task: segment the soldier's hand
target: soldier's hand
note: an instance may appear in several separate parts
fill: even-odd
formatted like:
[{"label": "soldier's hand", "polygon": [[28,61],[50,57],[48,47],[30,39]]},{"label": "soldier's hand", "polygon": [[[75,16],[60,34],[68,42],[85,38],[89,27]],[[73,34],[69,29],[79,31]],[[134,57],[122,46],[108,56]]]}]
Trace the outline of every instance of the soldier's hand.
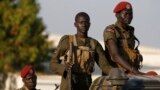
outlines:
[{"label": "soldier's hand", "polygon": [[67,71],[71,69],[73,65],[73,63],[67,62],[65,62],[65,70]]},{"label": "soldier's hand", "polygon": [[135,74],[140,75],[145,75],[145,73],[139,71]]},{"label": "soldier's hand", "polygon": [[141,72],[137,70],[134,70],[132,73],[136,75],[145,75],[146,73]]}]

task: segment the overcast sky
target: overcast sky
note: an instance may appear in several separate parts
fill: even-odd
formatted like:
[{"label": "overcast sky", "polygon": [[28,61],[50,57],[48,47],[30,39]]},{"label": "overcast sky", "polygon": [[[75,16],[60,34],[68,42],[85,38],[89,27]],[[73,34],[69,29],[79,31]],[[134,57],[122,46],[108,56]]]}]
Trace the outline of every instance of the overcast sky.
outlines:
[{"label": "overcast sky", "polygon": [[[47,33],[52,33],[61,35],[68,34],[75,34],[76,30],[74,26],[74,18],[77,13],[83,11],[89,14],[91,19],[91,25],[89,33],[89,37],[90,36],[98,40],[103,40],[103,33],[104,29],[107,25],[114,24],[116,20],[115,16],[113,12],[113,8],[115,7],[117,3],[121,1],[122,0],[38,0],[40,4],[41,9],[40,11],[40,15],[43,19],[44,22],[47,27],[46,29]],[[159,23],[160,19],[160,0],[125,0],[131,3],[133,7],[133,14],[134,16],[131,25],[135,27],[135,33],[137,37],[140,41],[143,46],[157,47],[160,48],[160,27]]]}]

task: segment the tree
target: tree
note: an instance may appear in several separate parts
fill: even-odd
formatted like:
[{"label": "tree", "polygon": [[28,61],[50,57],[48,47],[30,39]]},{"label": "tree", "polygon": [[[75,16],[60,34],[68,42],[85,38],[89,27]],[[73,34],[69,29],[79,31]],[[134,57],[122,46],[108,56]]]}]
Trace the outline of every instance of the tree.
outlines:
[{"label": "tree", "polygon": [[0,0],[0,63],[0,71],[6,69],[8,70],[12,68],[16,70],[19,69],[20,69],[26,64],[34,64],[34,65],[37,69],[41,69],[40,68],[41,63],[45,61],[50,59],[51,57],[49,56],[50,50],[52,46],[52,42],[47,41],[48,37],[48,35],[44,33],[45,29],[45,26],[43,22],[41,17],[38,17],[38,13],[40,9],[40,5],[35,1],[37,0]]}]

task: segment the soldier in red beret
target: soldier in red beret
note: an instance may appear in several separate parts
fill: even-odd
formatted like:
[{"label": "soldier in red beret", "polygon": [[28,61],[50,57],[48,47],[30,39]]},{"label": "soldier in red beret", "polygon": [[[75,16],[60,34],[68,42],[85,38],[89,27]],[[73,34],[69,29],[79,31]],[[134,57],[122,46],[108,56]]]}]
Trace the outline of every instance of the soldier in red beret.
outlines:
[{"label": "soldier in red beret", "polygon": [[[140,43],[139,41],[134,34],[134,27],[130,26],[131,20],[132,22],[133,15],[133,11],[132,6],[129,2],[123,1],[119,3],[118,3],[114,9],[113,12],[114,12],[117,19],[116,23],[108,26],[105,29],[103,34],[104,38],[105,48],[105,53],[110,63],[113,67],[117,67],[123,69],[126,73],[131,74],[145,74],[139,71],[139,70],[141,67],[142,59],[143,59],[141,54],[140,53],[138,49],[138,47]],[[135,45],[136,41],[138,45],[137,46]]]},{"label": "soldier in red beret", "polygon": [[[35,70],[32,65],[28,65],[26,66],[21,70],[20,74],[22,78],[22,80],[24,84],[25,85],[21,88],[17,89],[18,90],[37,90],[36,87],[37,81],[37,77],[35,73]],[[39,89],[38,88],[38,90],[39,90]]]},{"label": "soldier in red beret", "polygon": [[149,71],[145,74],[152,76],[154,76],[158,75],[158,73],[154,71]]}]

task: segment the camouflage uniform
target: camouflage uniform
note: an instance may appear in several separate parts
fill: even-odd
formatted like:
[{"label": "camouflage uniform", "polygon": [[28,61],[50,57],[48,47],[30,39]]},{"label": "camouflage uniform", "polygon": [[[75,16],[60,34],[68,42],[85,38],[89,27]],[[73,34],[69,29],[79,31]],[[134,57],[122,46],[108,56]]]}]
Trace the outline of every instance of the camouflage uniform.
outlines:
[{"label": "camouflage uniform", "polygon": [[[68,50],[69,46],[69,37],[68,35],[64,35],[61,39],[58,46],[56,51],[54,55],[53,56],[51,63],[51,67],[54,73],[55,72],[57,74],[62,75],[62,79],[60,87],[60,90],[68,90],[68,78],[65,78],[67,73],[67,71],[65,71],[65,67],[64,64],[61,64],[62,60],[60,60],[60,57],[65,55]],[[96,62],[101,69],[101,70],[107,74],[108,74],[111,68],[107,61],[105,57],[104,52],[102,47],[98,41],[94,39],[89,37],[87,38],[85,38],[85,42],[83,42],[76,37],[75,37],[77,42],[77,46],[85,46],[90,47],[92,46],[91,43],[93,41],[95,45],[95,47],[93,51],[95,52],[94,57],[95,62]],[[81,67],[80,67],[76,69],[75,69],[73,65],[72,75],[74,75],[74,79],[77,84],[72,85],[73,90],[88,90],[90,85],[92,81],[91,76],[92,71],[89,72],[89,73],[84,70],[80,70],[83,68]],[[75,67],[81,65],[78,63],[76,63]]]},{"label": "camouflage uniform", "polygon": [[[127,30],[126,30],[123,28],[117,23],[112,25],[111,25],[106,28],[104,32],[104,40],[105,42],[110,39],[114,40],[115,41],[117,45],[119,50],[119,54],[121,55],[124,60],[127,60],[127,62],[138,70],[139,68],[140,70],[140,64],[142,61],[142,57],[140,53],[139,52],[138,48],[139,44],[139,40],[135,37],[134,33],[134,29],[133,27],[128,25],[127,28]],[[110,58],[112,58],[109,53],[108,50],[107,45],[105,45],[105,53],[107,57],[107,58],[112,66],[115,67],[122,67],[120,66],[114,62],[112,61],[115,61]],[[137,47],[135,47],[135,39],[138,43]],[[112,28],[113,29],[108,29],[108,28]]]}]

